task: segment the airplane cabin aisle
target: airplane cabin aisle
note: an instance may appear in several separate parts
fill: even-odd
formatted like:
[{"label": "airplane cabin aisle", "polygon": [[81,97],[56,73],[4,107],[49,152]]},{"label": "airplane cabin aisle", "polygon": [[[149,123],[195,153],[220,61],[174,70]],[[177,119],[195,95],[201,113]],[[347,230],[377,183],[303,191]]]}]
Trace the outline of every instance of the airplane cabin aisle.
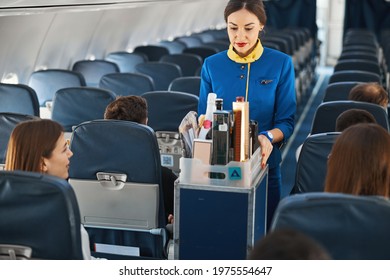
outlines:
[{"label": "airplane cabin aisle", "polygon": [[316,72],[316,78],[308,92],[302,106],[298,106],[297,110],[295,128],[293,135],[290,138],[288,142],[283,149],[282,154],[282,162],[281,166],[282,170],[282,185],[281,198],[285,197],[289,195],[294,185],[296,166],[296,150],[304,141],[309,134],[311,128],[313,117],[318,106],[322,102],[326,87],[330,76],[333,72],[333,67],[328,67],[318,66]]}]

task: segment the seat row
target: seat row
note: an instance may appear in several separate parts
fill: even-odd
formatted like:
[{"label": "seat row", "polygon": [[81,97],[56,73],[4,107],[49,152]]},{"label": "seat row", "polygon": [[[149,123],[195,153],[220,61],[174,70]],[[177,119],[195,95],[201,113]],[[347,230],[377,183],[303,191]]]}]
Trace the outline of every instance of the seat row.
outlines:
[{"label": "seat row", "polygon": [[380,41],[380,45],[383,51],[383,59],[382,63],[385,75],[386,75],[386,85],[390,93],[390,38],[390,30],[388,27],[387,29],[383,29],[381,32]]},{"label": "seat row", "polygon": [[[310,134],[304,142],[300,151],[295,174],[294,192],[299,194],[290,195],[280,202],[274,216],[271,231],[287,227],[295,229],[308,235],[321,244],[330,254],[333,259],[388,259],[389,255],[383,246],[388,246],[386,236],[390,230],[382,219],[389,214],[390,204],[386,198],[375,196],[361,196],[337,193],[324,193],[325,178],[327,173],[327,163],[334,143],[341,133],[336,131],[336,120],[340,114],[350,109],[357,109],[364,110],[372,114],[377,123],[389,131],[389,123],[387,111],[383,107],[376,104],[348,100],[349,93],[353,87],[371,82],[388,89],[384,80],[385,72],[382,63],[381,50],[374,34],[365,30],[349,30],[345,36],[343,44],[343,51],[329,80],[322,103],[317,108],[313,119]],[[373,233],[372,228],[379,226],[378,230]]]},{"label": "seat row", "polygon": [[[206,40],[206,44],[219,44],[220,48],[201,45],[200,37],[181,37],[174,41],[165,41],[160,45],[156,45],[140,46],[136,47],[132,53],[122,51],[109,53],[104,59],[88,60],[76,61],[70,70],[58,69],[39,70],[32,73],[28,85],[36,91],[40,107],[45,106],[45,102],[53,100],[54,95],[57,90],[66,87],[78,87],[82,86],[99,87],[103,76],[111,73],[111,76],[103,81],[103,87],[120,91],[116,94],[120,95],[137,94],[153,90],[168,90],[171,82],[178,77],[199,76],[201,67],[204,58],[228,47],[229,43],[210,39]],[[176,46],[181,45],[184,47],[180,51],[174,50],[170,45]],[[190,87],[190,91],[198,94],[198,89]],[[198,44],[190,43],[190,39],[193,41],[198,39]],[[129,91],[125,91],[124,87],[129,87]],[[131,73],[135,75],[124,75],[124,73],[129,74]],[[207,35],[203,34],[202,38]]]},{"label": "seat row", "polygon": [[336,120],[340,114],[350,109],[359,109],[367,111],[373,115],[379,125],[389,131],[389,117],[386,110],[380,105],[371,103],[348,100],[351,89],[356,86],[371,82],[383,87],[383,72],[380,66],[380,50],[378,42],[375,36],[372,32],[365,30],[360,30],[351,29],[346,32],[343,44],[343,50],[326,87],[323,101],[318,107],[315,112],[309,136],[304,142],[298,158],[296,172],[294,188],[294,192],[301,192],[322,191],[326,173],[326,168],[327,158],[335,141],[339,134],[336,130]]},{"label": "seat row", "polygon": [[154,90],[167,90],[174,79],[182,77],[182,73],[181,68],[177,65],[169,62],[144,62],[136,65],[137,73],[121,73],[113,68],[111,70],[112,65],[116,65],[111,62],[103,60],[85,60],[77,62],[72,70],[53,69],[36,71],[30,76],[29,86],[34,89],[37,94],[40,107],[45,106],[46,102],[53,100],[55,92],[60,89],[68,87],[81,87],[85,86],[92,87],[99,87],[111,90],[118,95],[128,95],[133,94],[138,95],[144,92]]},{"label": "seat row", "polygon": [[[81,247],[80,224],[91,213],[91,209],[85,209],[85,205],[81,206],[79,198],[70,184],[64,180],[40,174],[27,172],[8,172],[0,171],[0,190],[3,202],[0,206],[0,231],[1,241],[0,248],[2,252],[1,259],[38,259],[79,260],[83,259]],[[390,232],[388,220],[390,216],[390,204],[387,199],[375,196],[361,196],[332,193],[313,193],[290,196],[282,200],[275,213],[271,230],[276,230],[282,228],[293,228],[306,234],[321,244],[329,253],[332,259],[389,259],[389,250],[385,249],[390,246],[388,236]],[[143,255],[136,257],[94,253],[99,256],[127,259],[132,258],[138,258],[151,259],[146,254],[157,253],[153,258],[167,258],[162,254],[163,246],[154,246],[153,241],[151,247],[155,252],[148,251],[144,243],[141,249]],[[113,191],[106,191],[108,201]],[[105,223],[109,224],[110,218],[105,217]],[[160,239],[156,244],[165,244]],[[11,219],[8,213],[14,213]],[[114,213],[106,212],[106,216]],[[139,246],[139,242],[131,245]],[[128,233],[132,232],[129,226]],[[91,193],[95,195],[94,188]]]},{"label": "seat row", "polygon": [[[37,76],[40,76],[40,85],[35,88],[43,88],[40,92],[48,93],[48,90],[54,90],[54,95],[49,99],[45,99],[45,103],[56,98],[57,94],[66,91],[70,91],[84,93],[90,92],[91,94],[95,91],[97,95],[104,93],[108,96],[113,94],[117,96],[136,95],[140,95],[146,92],[155,90],[154,82],[151,77],[143,74],[135,73],[113,73],[104,75],[99,84],[99,88],[89,87],[83,87],[82,83],[66,84],[61,85],[61,81],[65,80],[66,76],[72,76],[75,74],[67,70],[55,70],[47,70],[36,72]],[[28,86],[20,84],[15,85],[11,84],[0,84],[0,97],[2,101],[0,105],[0,112],[12,112],[40,116],[40,111],[38,97],[34,89]],[[168,87],[168,91],[178,91],[198,95],[200,86],[200,77],[178,77],[171,81]],[[109,90],[110,93],[104,92]]]},{"label": "seat row", "polygon": [[348,29],[346,32],[343,42],[342,52],[334,68],[334,72],[329,79],[329,84],[346,81],[365,82],[376,82],[386,87],[385,78],[385,69],[383,69],[383,59],[382,50],[374,33],[365,29]]},{"label": "seat row", "polygon": [[[110,245],[119,245],[126,254],[120,258],[151,258],[166,259],[167,233],[165,227],[167,222],[164,207],[160,155],[155,133],[150,127],[129,121],[107,120],[98,120],[84,123],[75,128],[70,144],[74,156],[70,158],[69,181],[36,173],[0,171],[0,191],[2,195],[2,202],[0,206],[2,218],[0,222],[1,249],[21,251],[19,245],[30,251],[30,255],[25,258],[42,259],[82,259],[80,239],[80,224],[84,225],[89,233],[90,244],[96,251],[95,256],[111,258],[113,253],[107,255],[107,248],[115,248]],[[8,120],[16,121],[16,117],[7,115]],[[6,213],[15,213],[11,219]],[[129,246],[133,248],[131,254]]]}]

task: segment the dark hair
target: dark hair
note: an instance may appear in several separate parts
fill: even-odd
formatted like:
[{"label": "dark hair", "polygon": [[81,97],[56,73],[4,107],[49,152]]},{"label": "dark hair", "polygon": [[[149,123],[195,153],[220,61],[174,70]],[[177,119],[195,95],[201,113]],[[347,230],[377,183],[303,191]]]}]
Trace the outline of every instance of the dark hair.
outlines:
[{"label": "dark hair", "polygon": [[362,83],[364,84],[360,84],[353,87],[350,92],[348,98],[350,100],[363,102],[367,102],[377,104],[383,106],[387,105],[388,101],[388,95],[386,91],[382,86],[377,83]]},{"label": "dark hair", "polygon": [[224,15],[225,22],[227,22],[227,19],[229,15],[233,13],[242,9],[245,9],[257,16],[261,24],[265,25],[267,20],[267,18],[263,2],[260,0],[230,0],[225,8]]},{"label": "dark hair", "polygon": [[42,164],[42,157],[50,158],[53,151],[59,138],[63,132],[63,127],[57,122],[47,119],[36,119],[38,120],[25,121],[18,124],[12,131],[8,145],[6,157],[5,168],[7,170],[17,170],[37,172],[42,172],[41,168]]},{"label": "dark hair", "polygon": [[131,121],[143,124],[146,124],[148,113],[148,109],[146,100],[142,97],[138,96],[121,96],[116,98],[116,100],[112,102],[107,106],[105,111],[104,118],[107,119],[124,120]]},{"label": "dark hair", "polygon": [[316,241],[307,235],[292,229],[278,229],[269,233],[264,237],[256,242],[254,247],[250,254],[248,259],[253,260],[326,260],[330,259],[328,252]]},{"label": "dark hair", "polygon": [[344,130],[334,143],[328,160],[325,187],[325,192],[335,192],[358,195],[380,195],[386,197],[390,197],[390,135],[387,130],[376,124],[356,124]]},{"label": "dark hair", "polygon": [[351,126],[355,124],[362,123],[377,123],[375,118],[372,114],[365,110],[359,109],[350,109],[345,111],[338,116],[336,120],[336,132],[340,132]]}]

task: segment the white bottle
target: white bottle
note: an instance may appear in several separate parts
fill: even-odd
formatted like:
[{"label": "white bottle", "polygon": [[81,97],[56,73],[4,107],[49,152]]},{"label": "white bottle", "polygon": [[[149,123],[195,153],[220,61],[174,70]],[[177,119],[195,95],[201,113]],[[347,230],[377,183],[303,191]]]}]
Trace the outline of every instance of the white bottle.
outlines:
[{"label": "white bottle", "polygon": [[202,127],[201,127],[198,138],[201,139],[206,139],[206,136],[208,132],[211,128],[212,126],[213,114],[216,110],[216,103],[215,103],[217,95],[214,93],[209,93],[208,96],[207,101],[207,105],[206,112]]}]

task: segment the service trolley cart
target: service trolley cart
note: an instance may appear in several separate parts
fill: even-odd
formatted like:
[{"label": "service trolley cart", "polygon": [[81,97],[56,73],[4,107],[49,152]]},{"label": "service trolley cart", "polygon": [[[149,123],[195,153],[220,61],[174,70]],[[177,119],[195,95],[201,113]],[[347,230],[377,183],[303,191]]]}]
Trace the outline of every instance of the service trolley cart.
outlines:
[{"label": "service trolley cart", "polygon": [[262,237],[266,232],[268,173],[268,166],[264,169],[260,169],[260,150],[259,148],[248,162],[230,162],[226,166],[210,165],[205,165],[198,159],[180,158],[180,164],[181,172],[178,182],[175,187],[174,234],[174,259],[246,259],[256,240]]}]

